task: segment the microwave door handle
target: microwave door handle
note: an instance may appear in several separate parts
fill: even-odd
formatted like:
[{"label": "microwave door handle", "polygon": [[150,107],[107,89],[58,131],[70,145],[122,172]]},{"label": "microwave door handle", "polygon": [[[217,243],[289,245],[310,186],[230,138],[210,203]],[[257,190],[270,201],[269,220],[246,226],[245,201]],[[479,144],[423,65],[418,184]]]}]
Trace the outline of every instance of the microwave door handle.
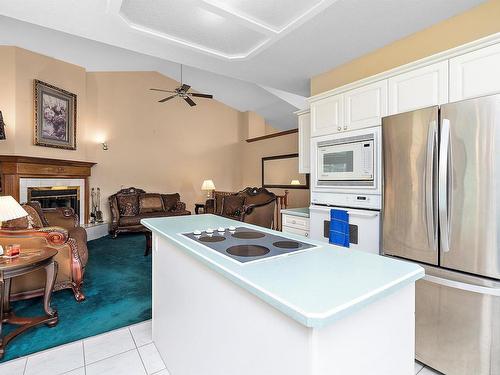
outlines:
[{"label": "microwave door handle", "polygon": [[441,244],[444,252],[449,252],[449,228],[448,205],[448,171],[449,163],[448,159],[449,155],[450,129],[450,121],[447,119],[442,119],[441,137],[440,142],[439,159],[438,196],[438,200],[439,220]]},{"label": "microwave door handle", "polygon": [[437,238],[438,234],[437,229],[437,213],[435,205],[435,178],[434,174],[436,169],[435,166],[437,159],[436,155],[437,131],[436,121],[434,120],[429,123],[429,129],[427,143],[426,168],[425,175],[425,192],[426,218],[428,241],[430,247],[437,251]]}]

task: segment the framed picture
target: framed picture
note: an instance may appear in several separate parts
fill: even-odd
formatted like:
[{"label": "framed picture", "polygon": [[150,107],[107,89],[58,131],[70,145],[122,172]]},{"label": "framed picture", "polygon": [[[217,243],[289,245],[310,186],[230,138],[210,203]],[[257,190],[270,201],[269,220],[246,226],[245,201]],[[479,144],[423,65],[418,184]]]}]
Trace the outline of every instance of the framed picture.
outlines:
[{"label": "framed picture", "polygon": [[77,95],[38,80],[34,80],[34,106],[35,116],[34,139],[34,144],[40,146],[51,147],[74,150],[76,149],[76,127],[77,105]]}]

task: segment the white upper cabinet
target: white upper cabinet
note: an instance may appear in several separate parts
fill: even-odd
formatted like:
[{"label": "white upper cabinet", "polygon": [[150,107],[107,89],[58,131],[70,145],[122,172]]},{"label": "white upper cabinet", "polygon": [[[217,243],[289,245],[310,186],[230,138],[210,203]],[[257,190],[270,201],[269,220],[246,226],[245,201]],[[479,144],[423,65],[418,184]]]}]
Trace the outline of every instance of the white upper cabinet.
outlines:
[{"label": "white upper cabinet", "polygon": [[345,122],[342,126],[343,130],[353,130],[373,126],[381,125],[381,118],[387,114],[387,80],[376,82],[344,93],[345,113]]},{"label": "white upper cabinet", "polygon": [[343,130],[343,95],[341,94],[324,98],[311,103],[311,135],[312,137],[330,134]]},{"label": "white upper cabinet", "polygon": [[466,99],[500,92],[500,43],[490,46],[450,59],[450,100],[452,102]]},{"label": "white upper cabinet", "polygon": [[420,68],[389,78],[389,114],[395,114],[436,105],[448,103],[448,61],[443,61]]},{"label": "white upper cabinet", "polygon": [[299,143],[298,147],[299,151],[299,173],[310,173],[310,136],[311,132],[310,117],[310,112],[309,111],[298,114],[298,133]]}]

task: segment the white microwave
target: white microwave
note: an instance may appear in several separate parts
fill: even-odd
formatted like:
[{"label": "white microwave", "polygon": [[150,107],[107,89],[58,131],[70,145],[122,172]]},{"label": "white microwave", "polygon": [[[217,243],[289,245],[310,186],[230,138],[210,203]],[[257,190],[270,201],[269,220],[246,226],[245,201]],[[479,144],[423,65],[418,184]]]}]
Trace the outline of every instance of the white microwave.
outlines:
[{"label": "white microwave", "polygon": [[317,143],[317,181],[321,186],[321,182],[344,181],[358,182],[365,182],[374,181],[375,159],[374,134],[367,134],[362,136],[342,138]]}]

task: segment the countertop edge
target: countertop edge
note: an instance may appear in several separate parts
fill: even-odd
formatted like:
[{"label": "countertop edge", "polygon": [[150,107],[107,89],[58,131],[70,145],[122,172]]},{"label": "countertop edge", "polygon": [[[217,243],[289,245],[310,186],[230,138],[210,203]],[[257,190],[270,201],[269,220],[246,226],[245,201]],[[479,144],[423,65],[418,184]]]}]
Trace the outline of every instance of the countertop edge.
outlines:
[{"label": "countertop edge", "polygon": [[[286,302],[280,298],[260,288],[250,281],[236,274],[230,270],[193,250],[172,236],[158,229],[154,226],[141,220],[141,224],[175,244],[182,247],[187,253],[206,264],[209,268],[226,277],[244,289],[250,292],[259,298],[264,302],[274,307],[292,319],[309,328],[321,328],[382,298],[424,277],[425,273],[422,267],[402,277],[367,294],[357,298],[347,304],[342,305],[330,311],[323,313],[306,312],[294,305]],[[245,226],[253,227],[255,226],[246,224]]]},{"label": "countertop edge", "polygon": [[281,209],[281,214],[286,214],[288,215],[301,217],[310,218],[310,215],[311,214],[298,211],[296,211],[293,209]]}]

